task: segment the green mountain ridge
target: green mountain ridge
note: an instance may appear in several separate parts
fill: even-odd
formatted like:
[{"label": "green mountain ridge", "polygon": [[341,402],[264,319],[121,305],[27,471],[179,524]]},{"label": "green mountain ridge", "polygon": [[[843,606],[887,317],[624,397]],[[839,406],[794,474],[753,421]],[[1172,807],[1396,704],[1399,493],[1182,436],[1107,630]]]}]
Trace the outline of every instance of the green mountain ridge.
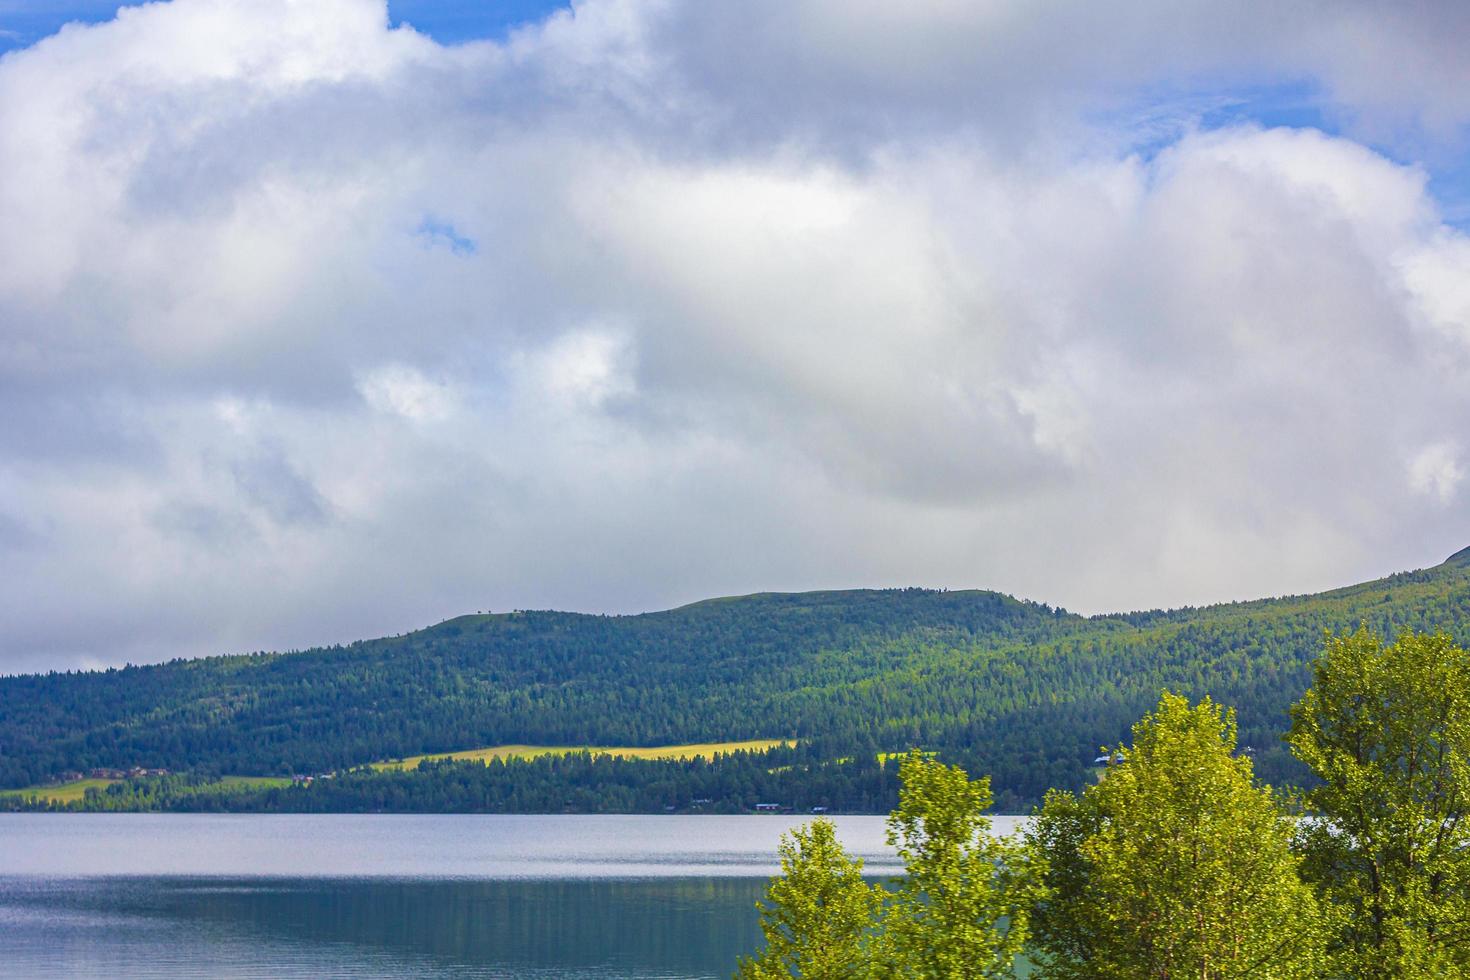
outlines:
[{"label": "green mountain ridge", "polygon": [[994,592],[909,589],[772,593],[708,600],[661,612],[618,616],[536,611],[461,616],[403,636],[297,652],[212,657],[95,672],[0,677],[0,788],[32,785],[66,771],[139,766],[194,773],[272,775],[343,770],[376,760],[510,743],[553,745],[653,745],[763,738],[800,739],[780,760],[783,769],[830,775],[912,746],[930,748],[978,773],[991,773],[1001,809],[1023,808],[1051,786],[1075,786],[1089,779],[1099,746],[1116,744],[1165,687],[1196,697],[1207,694],[1238,708],[1242,742],[1253,746],[1261,775],[1279,782],[1298,775],[1279,741],[1288,706],[1304,689],[1324,632],[1365,624],[1387,636],[1406,628],[1443,630],[1470,641],[1470,548],[1438,566],[1312,595],[1086,617]]},{"label": "green mountain ridge", "polygon": [[1470,546],[1456,552],[1446,559],[1443,564],[1447,566],[1460,567],[1465,567],[1470,566]]}]

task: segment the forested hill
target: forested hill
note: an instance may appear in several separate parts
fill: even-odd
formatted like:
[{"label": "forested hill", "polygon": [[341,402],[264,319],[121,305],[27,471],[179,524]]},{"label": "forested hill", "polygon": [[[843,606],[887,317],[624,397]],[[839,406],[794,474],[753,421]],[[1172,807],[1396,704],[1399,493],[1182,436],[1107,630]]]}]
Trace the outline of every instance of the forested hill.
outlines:
[{"label": "forested hill", "polygon": [[1011,810],[1036,799],[1049,786],[1074,786],[1086,779],[1100,744],[1117,744],[1165,686],[1195,696],[1206,693],[1239,708],[1242,742],[1254,746],[1263,776],[1279,779],[1292,774],[1279,740],[1288,704],[1301,693],[1324,632],[1366,624],[1388,635],[1403,628],[1444,629],[1470,640],[1470,553],[1469,549],[1440,566],[1317,595],[1166,611],[1083,617],[991,592],[941,592],[919,589],[758,595],[707,601],[669,611],[626,617],[531,611],[462,617],[404,636],[292,653],[218,657],[104,671],[0,678],[0,783],[10,788],[38,783],[65,771],[140,766],[203,774],[289,774],[340,770],[375,760],[509,743],[552,745],[646,745],[789,737],[801,740],[792,760],[799,766],[871,765],[877,754],[920,745],[993,777],[999,806]]}]

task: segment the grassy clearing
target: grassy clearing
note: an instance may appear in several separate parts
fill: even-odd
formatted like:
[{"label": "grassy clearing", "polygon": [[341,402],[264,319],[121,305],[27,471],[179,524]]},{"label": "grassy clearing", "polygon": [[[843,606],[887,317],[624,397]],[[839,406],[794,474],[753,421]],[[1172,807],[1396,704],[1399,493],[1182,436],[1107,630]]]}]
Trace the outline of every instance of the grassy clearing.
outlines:
[{"label": "grassy clearing", "polygon": [[646,747],[557,746],[505,745],[447,753],[435,753],[373,763],[373,768],[380,770],[412,769],[425,759],[477,760],[483,762],[495,759],[528,759],[546,755],[565,755],[583,753],[633,759],[666,760],[711,759],[716,755],[738,751],[759,752],[793,744],[790,740],[776,739],[753,740]]},{"label": "grassy clearing", "polygon": [[61,784],[47,785],[0,791],[0,796],[16,796],[26,798],[34,797],[60,803],[69,803],[81,800],[89,788],[103,789],[119,780],[88,778]]},{"label": "grassy clearing", "polygon": [[[7,797],[35,798],[65,804],[76,802],[83,799],[88,789],[94,788],[100,791],[121,780],[87,778],[66,783],[33,786],[20,789],[0,790],[0,796]],[[225,776],[218,780],[199,788],[204,791],[225,792],[291,786],[291,779],[284,777],[237,776]]]},{"label": "grassy clearing", "polygon": [[212,785],[227,791],[234,790],[277,788],[290,786],[292,782],[291,778],[283,777],[255,776],[223,776],[217,783]]}]

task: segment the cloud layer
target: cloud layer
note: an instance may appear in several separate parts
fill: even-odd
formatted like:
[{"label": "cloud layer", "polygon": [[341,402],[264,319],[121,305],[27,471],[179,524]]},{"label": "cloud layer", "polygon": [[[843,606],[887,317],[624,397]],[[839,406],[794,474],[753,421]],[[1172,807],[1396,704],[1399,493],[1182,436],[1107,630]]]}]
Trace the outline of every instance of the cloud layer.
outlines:
[{"label": "cloud layer", "polygon": [[[1122,17],[1095,4],[871,4],[590,0],[497,43],[445,47],[389,21],[373,0],[179,0],[133,8],[0,58],[0,565],[0,670],[40,669],[330,642],[404,630],[462,611],[526,606],[635,611],[733,591],[906,584],[994,587],[1089,611],[1306,591],[1436,560],[1470,541],[1464,481],[1470,444],[1470,243],[1426,189],[1435,159],[1463,147],[1470,114],[1470,62],[1453,42],[1470,28],[1463,6],[1300,5],[1132,4]],[[1335,131],[1199,124],[1208,109],[1271,86],[1305,86]]]}]

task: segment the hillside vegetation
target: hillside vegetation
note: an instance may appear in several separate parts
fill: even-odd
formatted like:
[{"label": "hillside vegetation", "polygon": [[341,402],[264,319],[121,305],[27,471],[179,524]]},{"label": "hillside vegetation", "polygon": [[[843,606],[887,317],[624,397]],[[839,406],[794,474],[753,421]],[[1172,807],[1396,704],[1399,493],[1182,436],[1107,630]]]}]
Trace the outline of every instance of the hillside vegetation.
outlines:
[{"label": "hillside vegetation", "polygon": [[[998,808],[1014,811],[1036,801],[1049,786],[1075,788],[1090,780],[1099,746],[1117,744],[1165,687],[1195,698],[1207,694],[1239,710],[1241,742],[1254,748],[1261,776],[1282,783],[1297,774],[1280,741],[1288,704],[1308,686],[1308,666],[1326,632],[1364,624],[1387,637],[1407,628],[1444,630],[1470,641],[1470,554],[1447,563],[1323,594],[1089,618],[991,592],[903,590],[765,594],[703,602],[664,612],[620,617],[532,611],[462,617],[407,635],[309,651],[206,658],[107,671],[0,677],[0,787],[23,787],[94,767],[156,767],[193,775],[317,773],[495,745],[655,746],[746,739],[793,739],[758,771],[825,773],[834,805],[843,805],[843,779],[871,788],[894,784],[875,775],[880,755],[922,745],[976,773],[992,773]],[[603,768],[571,756],[556,765],[500,764],[503,773],[621,772],[642,787],[680,765],[632,760]],[[720,763],[690,761],[682,769],[698,772]]]},{"label": "hillside vegetation", "polygon": [[694,759],[713,760],[720,756],[738,752],[762,753],[791,743],[785,740],[771,739],[643,747],[502,745],[447,753],[422,755],[373,763],[371,767],[376,770],[408,770],[417,768],[426,761],[473,761],[482,763],[512,759],[524,760],[547,756],[563,756],[584,754],[629,759],[658,760],[687,760]]}]

